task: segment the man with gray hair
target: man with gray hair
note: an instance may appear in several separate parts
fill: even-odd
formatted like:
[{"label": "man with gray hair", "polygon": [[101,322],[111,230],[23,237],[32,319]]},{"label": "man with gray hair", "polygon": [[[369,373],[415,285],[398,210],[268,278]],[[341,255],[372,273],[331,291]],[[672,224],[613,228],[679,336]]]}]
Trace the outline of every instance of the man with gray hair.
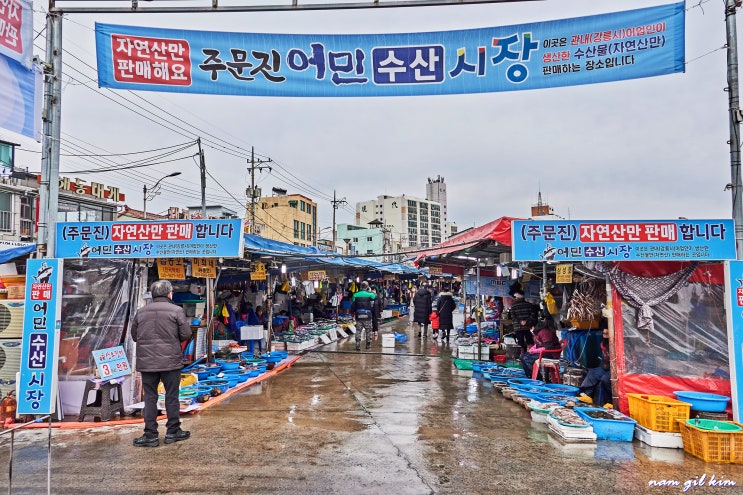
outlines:
[{"label": "man with gray hair", "polygon": [[150,288],[152,301],[138,310],[132,322],[131,335],[136,344],[137,356],[136,368],[141,373],[144,392],[144,435],[132,441],[135,447],[155,447],[159,446],[157,416],[158,384],[162,382],[165,389],[165,406],[167,415],[165,443],[168,444],[188,439],[191,433],[181,429],[179,395],[181,370],[183,363],[181,343],[190,339],[192,334],[183,309],[172,302],[173,286],[168,280],[160,280],[153,283]]}]

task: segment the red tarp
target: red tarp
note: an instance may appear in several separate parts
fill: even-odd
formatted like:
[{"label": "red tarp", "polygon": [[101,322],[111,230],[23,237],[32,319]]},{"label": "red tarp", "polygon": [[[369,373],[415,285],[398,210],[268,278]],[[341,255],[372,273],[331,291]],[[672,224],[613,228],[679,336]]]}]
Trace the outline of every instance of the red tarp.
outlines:
[{"label": "red tarp", "polygon": [[514,217],[501,217],[479,227],[474,228],[463,233],[452,237],[441,243],[437,244],[435,248],[418,254],[414,262],[418,266],[419,261],[424,258],[443,255],[466,249],[484,241],[493,241],[506,246],[511,246],[511,221],[519,219]]}]

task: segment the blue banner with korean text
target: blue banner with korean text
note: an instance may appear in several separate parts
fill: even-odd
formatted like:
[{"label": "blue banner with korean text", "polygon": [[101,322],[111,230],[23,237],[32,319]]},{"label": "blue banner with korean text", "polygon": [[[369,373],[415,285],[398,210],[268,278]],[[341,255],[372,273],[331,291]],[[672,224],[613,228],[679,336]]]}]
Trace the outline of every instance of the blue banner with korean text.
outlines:
[{"label": "blue banner with korean text", "polygon": [[605,221],[587,220],[579,221],[557,220],[536,221],[530,220],[517,220],[512,222],[512,239],[513,259],[517,261],[629,261],[686,260],[736,260],[736,250],[733,219],[717,220],[679,220]]},{"label": "blue banner with korean text", "polygon": [[58,360],[61,323],[61,303],[63,259],[28,259],[27,264],[23,333],[17,414],[51,414],[55,411],[58,386]]},{"label": "blue banner with korean text", "polygon": [[57,222],[56,239],[56,257],[61,258],[165,258],[182,257],[213,258],[218,257],[239,258],[243,256],[244,239],[241,219],[220,219],[216,220],[180,220],[117,222]]},{"label": "blue banner with korean text", "polygon": [[99,86],[123,89],[189,93],[260,96],[327,97],[405,96],[479,93],[536,89],[598,83],[663,75],[684,71],[685,53],[685,17],[684,2],[674,4],[593,16],[508,26],[426,33],[322,35],[212,32],[127,26],[95,23]]}]

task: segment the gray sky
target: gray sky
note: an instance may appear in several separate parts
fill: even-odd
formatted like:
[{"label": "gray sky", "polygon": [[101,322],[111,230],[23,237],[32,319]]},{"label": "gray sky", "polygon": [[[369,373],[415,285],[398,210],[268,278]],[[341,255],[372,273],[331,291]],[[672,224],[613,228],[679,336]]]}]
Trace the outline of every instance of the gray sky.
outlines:
[{"label": "gray sky", "polygon": [[[65,17],[63,32],[65,75],[62,100],[62,153],[129,153],[185,143],[200,135],[204,141],[228,140],[244,151],[226,154],[222,145],[205,142],[208,204],[220,203],[239,212],[245,203],[245,187],[250,184],[246,160],[253,145],[258,157],[274,159],[274,173],[257,176],[265,194],[275,186],[308,196],[318,203],[320,228],[331,225],[333,189],[350,204],[338,211],[337,222],[353,223],[354,203],[385,194],[424,197],[427,177],[444,176],[449,189],[449,218],[464,228],[505,216],[527,217],[539,191],[559,216],[575,219],[731,218],[731,195],[723,189],[730,180],[726,72],[724,0],[686,2],[686,73],[602,84],[530,91],[466,95],[378,98],[270,98],[117,91],[96,88],[94,22],[219,31],[334,34],[439,31],[527,23],[660,5],[668,2],[641,0],[598,2],[591,0],[548,0],[537,2],[441,7],[343,11],[185,15],[127,14],[99,16],[75,14]],[[176,170],[183,175],[163,181],[162,194],[148,202],[148,212],[164,212],[168,206],[186,207],[200,204],[198,167],[190,158],[132,171],[79,176],[120,187],[131,207],[142,209],[142,187]],[[40,171],[40,144],[0,130],[0,139],[23,143],[16,164]],[[137,156],[91,161],[63,156],[61,174],[74,178],[71,172],[126,162]],[[176,132],[155,124],[158,117],[199,128]],[[34,17],[37,32],[45,25],[42,11]],[[36,39],[38,53],[43,55],[44,33]],[[194,154],[195,146],[174,156]],[[37,12],[46,4],[36,1]]]}]

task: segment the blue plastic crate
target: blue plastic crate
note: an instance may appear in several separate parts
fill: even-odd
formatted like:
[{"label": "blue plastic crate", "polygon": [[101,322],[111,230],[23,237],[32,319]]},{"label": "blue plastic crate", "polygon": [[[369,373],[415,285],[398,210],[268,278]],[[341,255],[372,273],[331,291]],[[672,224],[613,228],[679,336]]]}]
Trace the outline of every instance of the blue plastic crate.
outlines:
[{"label": "blue plastic crate", "polygon": [[575,409],[581,417],[591,424],[598,439],[621,441],[631,442],[633,438],[635,426],[637,421],[616,411],[612,413],[619,415],[622,419],[607,419],[593,418],[587,413],[593,411],[601,411],[606,412],[607,410],[600,408],[576,407]]}]

